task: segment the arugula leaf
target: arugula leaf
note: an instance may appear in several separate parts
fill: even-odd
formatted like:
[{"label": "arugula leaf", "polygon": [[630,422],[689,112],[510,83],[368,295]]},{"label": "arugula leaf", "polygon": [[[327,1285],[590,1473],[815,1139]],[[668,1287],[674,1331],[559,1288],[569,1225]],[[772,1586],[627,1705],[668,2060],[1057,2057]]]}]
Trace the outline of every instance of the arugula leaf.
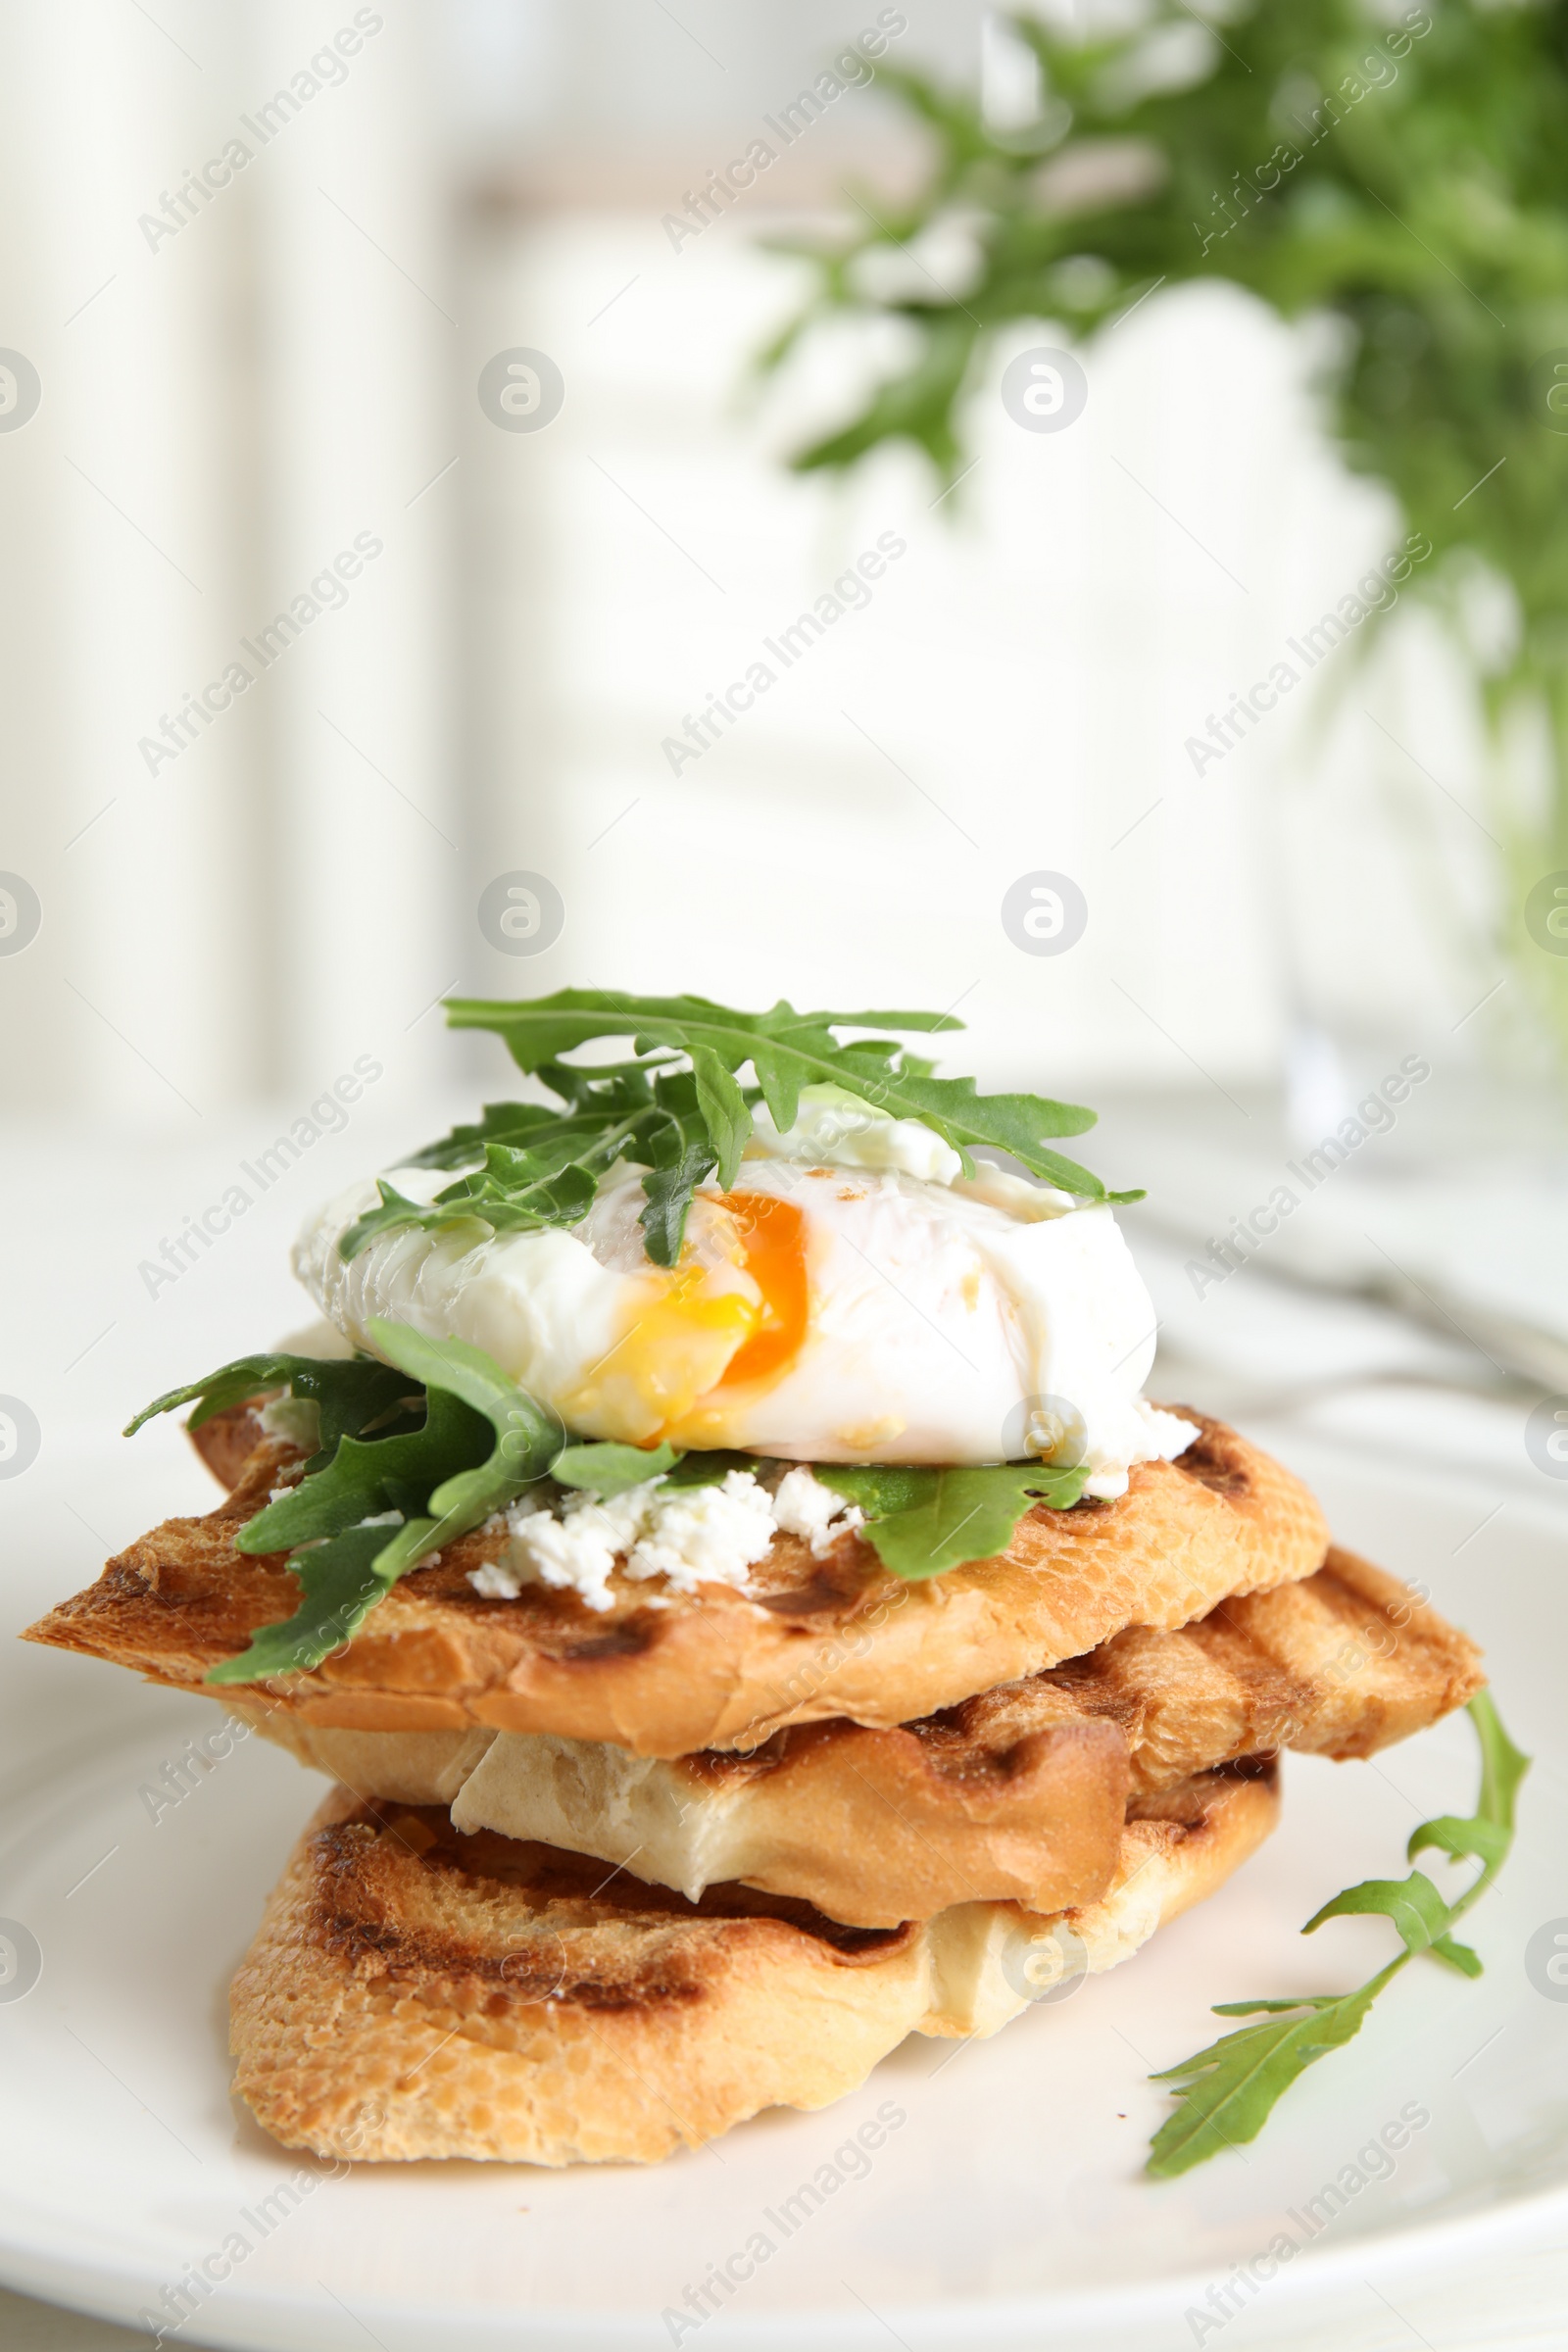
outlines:
[{"label": "arugula leaf", "polygon": [[964,1467],[816,1465],[815,1476],[867,1513],[863,1535],[892,1573],[909,1582],[939,1575],[964,1562],[992,1557],[1006,1547],[1019,1521],[1037,1499],[1061,1510],[1078,1501],[1089,1474],[1086,1468],[1059,1469],[1038,1462]]},{"label": "arugula leaf", "polygon": [[914,1011],[870,1011],[801,1015],[782,1000],[766,1014],[740,1013],[690,993],[664,998],[635,996],[619,991],[564,989],[548,998],[498,1003],[480,1000],[452,1000],[447,1004],[453,1026],[499,1027],[494,1015],[502,1015],[508,1029],[525,1030],[526,1061],[512,1048],[521,1066],[531,1070],[602,1036],[631,1036],[639,1055],[647,1045],[666,1044],[681,1054],[690,1051],[686,1033],[664,1040],[657,1034],[662,1024],[683,1030],[696,1021],[710,1024],[715,1014],[729,1029],[772,1040],[798,1030],[820,1029],[830,1049],[826,1031],[833,1026],[924,1033],[961,1029],[964,1025],[951,1015]]},{"label": "arugula leaf", "polygon": [[[399,1226],[438,1232],[478,1219],[500,1232],[575,1224],[591,1207],[601,1176],[618,1159],[646,1166],[644,1225],[651,1256],[660,1264],[675,1264],[693,1191],[716,1164],[718,1154],[707,1136],[694,1070],[671,1069],[665,1058],[581,1071],[547,1062],[539,1073],[570,1105],[564,1113],[539,1104],[486,1104],[481,1123],[457,1127],[444,1139],[412,1155],[407,1163],[467,1169],[429,1205],[420,1207],[381,1179],[379,1204],[356,1221],[339,1240],[340,1254],[349,1260],[380,1233]],[[704,1071],[715,1121],[722,1115],[726,1148],[735,1161],[751,1131],[749,1102],[720,1064]]]},{"label": "arugula leaf", "polygon": [[257,1629],[247,1649],[212,1668],[204,1679],[207,1686],[236,1685],[313,1668],[353,1636],[372,1608],[386,1595],[391,1581],[378,1572],[378,1557],[386,1548],[387,1529],[355,1526],[318,1544],[294,1553],[288,1563],[301,1588],[301,1602],[291,1618]]},{"label": "arugula leaf", "polygon": [[671,1471],[683,1457],[667,1443],[647,1450],[630,1445],[604,1442],[566,1446],[552,1460],[549,1473],[558,1483],[611,1496]]},{"label": "arugula leaf", "polygon": [[721,1483],[731,1470],[748,1471],[757,1474],[778,1464],[763,1457],[729,1449],[689,1451],[678,1461],[667,1482],[671,1488],[698,1487]]},{"label": "arugula leaf", "polygon": [[1380,1912],[1394,1923],[1405,1947],[1366,1984],[1346,1994],[1242,2001],[1217,2005],[1215,2015],[1238,2017],[1267,2011],[1272,2021],[1230,2034],[1152,2080],[1169,2083],[1179,2105],[1156,2132],[1146,2170],[1156,2178],[1172,2178],[1220,2151],[1255,2137],[1282,2095],[1310,2064],[1354,2037],[1379,1991],[1423,1950],[1471,1978],[1483,1972],[1477,1954],[1452,1939],[1449,1929],[1491,1885],[1513,1843],[1516,1792],[1530,1761],[1508,1740],[1489,1691],[1482,1690],[1467,1705],[1482,1751],[1482,1784],[1475,1817],[1443,1816],[1419,1826],[1408,1841],[1409,1857],[1431,1846],[1483,1865],[1473,1882],[1450,1903],[1421,1871],[1402,1881],[1365,1881],[1323,1905],[1301,1931],[1308,1934],[1333,1917]]},{"label": "arugula leaf", "polygon": [[365,1212],[339,1236],[339,1252],[346,1263],[381,1232],[409,1225],[429,1224],[429,1213],[404,1195],[386,1178],[377,1178],[379,1205]]},{"label": "arugula leaf", "polygon": [[1306,1923],[1301,1933],[1311,1933],[1331,1917],[1375,1913],[1389,1917],[1410,1953],[1426,1950],[1448,1929],[1449,1908],[1434,1883],[1422,1873],[1414,1872],[1404,1881],[1366,1881],[1342,1892],[1325,1905]]},{"label": "arugula leaf", "polygon": [[1407,1849],[1407,1858],[1413,1859],[1419,1851],[1437,1848],[1455,1858],[1473,1858],[1488,1862],[1497,1862],[1506,1851],[1508,1834],[1498,1822],[1444,1816],[1423,1824],[1414,1832]]},{"label": "arugula leaf", "polygon": [[485,1458],[494,1441],[487,1419],[446,1389],[429,1388],[424,1424],[412,1433],[367,1441],[343,1437],[331,1460],[253,1517],[235,1538],[235,1549],[255,1555],[286,1550],[348,1531],[373,1515],[396,1509],[407,1517],[422,1511],[433,1485],[456,1463],[467,1467]]},{"label": "arugula leaf", "polygon": [[1429,1948],[1431,1955],[1446,1962],[1461,1974],[1471,1978],[1478,1977],[1485,1972],[1479,1955],[1469,1946],[1457,1942],[1451,1936],[1442,1935],[1434,1939]]},{"label": "arugula leaf", "polygon": [[319,1409],[320,1445],[316,1461],[332,1452],[343,1435],[358,1436],[369,1427],[406,1421],[422,1406],[422,1398],[410,1397],[410,1381],[397,1370],[368,1357],[325,1359],[270,1352],[237,1359],[202,1379],[163,1395],[135,1415],[122,1434],[132,1436],[151,1418],[195,1401],[187,1426],[193,1430],[233,1405],[285,1387],[297,1397],[316,1401]]},{"label": "arugula leaf", "polygon": [[[1152,2080],[1169,2082],[1182,2104],[1159,2130],[1147,2170],[1157,2177],[1170,2178],[1257,2133],[1272,2107],[1307,2066],[1354,2037],[1377,1993],[1400,1962],[1396,1962],[1350,1996],[1287,2004],[1298,2013],[1236,2031]],[[1215,2014],[1242,2015],[1251,2006],[1273,2010],[1286,2004],[1230,2004]]]},{"label": "arugula leaf", "polygon": [[[524,1230],[577,1222],[593,1204],[598,1177],[582,1163],[558,1164],[564,1154],[559,1139],[549,1152],[525,1150],[493,1143],[486,1147],[484,1169],[450,1186],[429,1208],[403,1197],[387,1179],[377,1179],[381,1205],[363,1214],[339,1239],[339,1253],[346,1263],[382,1231],[412,1225],[431,1230],[478,1219],[497,1231]],[[568,1156],[575,1144],[564,1147]]]},{"label": "arugula leaf", "polygon": [[[446,1389],[491,1422],[496,1436],[493,1450],[477,1468],[463,1466],[430,1496],[438,1517],[472,1507],[477,1521],[517,1491],[546,1474],[566,1436],[561,1422],[513,1382],[484,1350],[455,1339],[431,1339],[406,1326],[376,1317],[367,1327],[377,1348],[398,1367],[433,1388]],[[484,1500],[494,1491],[498,1500]]]},{"label": "arugula leaf", "polygon": [[443,1140],[403,1156],[401,1165],[459,1169],[481,1162],[488,1143],[503,1142],[522,1149],[530,1138],[543,1141],[543,1131],[559,1129],[564,1114],[549,1104],[512,1102],[483,1104],[479,1122],[457,1124]]},{"label": "arugula leaf", "polygon": [[1506,1853],[1514,1832],[1517,1792],[1532,1761],[1512,1743],[1498,1716],[1489,1690],[1483,1690],[1467,1705],[1481,1744],[1483,1765],[1482,1788],[1476,1817],[1468,1823],[1457,1823],[1447,1815],[1418,1826],[1407,1843],[1407,1859],[1430,1844],[1446,1842],[1446,1833],[1455,1828],[1467,1828],[1485,1837],[1496,1832],[1502,1849],[1495,1857],[1480,1854],[1488,1866],[1483,1879],[1472,1891],[1472,1899],[1491,1880]]},{"label": "arugula leaf", "polygon": [[745,1144],[752,1138],[752,1109],[743,1091],[720,1056],[708,1045],[698,1044],[692,1048],[692,1067],[698,1103],[709,1137],[717,1154],[718,1180],[721,1191],[728,1193],[734,1185]]},{"label": "arugula leaf", "polygon": [[686,1219],[695,1191],[716,1163],[711,1149],[705,1143],[691,1145],[671,1166],[656,1167],[644,1179],[645,1207],[641,1219],[647,1252],[652,1262],[666,1267],[675,1266],[679,1256]]}]

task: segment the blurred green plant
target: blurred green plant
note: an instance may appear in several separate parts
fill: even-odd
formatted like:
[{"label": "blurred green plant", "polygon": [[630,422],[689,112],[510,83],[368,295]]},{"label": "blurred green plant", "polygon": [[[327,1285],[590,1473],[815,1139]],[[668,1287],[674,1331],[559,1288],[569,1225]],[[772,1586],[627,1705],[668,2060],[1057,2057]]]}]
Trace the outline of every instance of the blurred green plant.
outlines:
[{"label": "blurred green plant", "polygon": [[[1544,952],[1523,918],[1528,891],[1568,855],[1568,0],[1446,0],[1384,14],[1353,0],[1261,0],[1200,13],[1177,0],[1149,0],[1101,35],[1061,31],[1026,15],[1005,18],[1016,61],[1039,77],[1032,122],[1004,129],[972,95],[894,68],[882,76],[925,124],[935,152],[922,186],[896,205],[863,190],[842,240],[786,245],[815,268],[814,293],[763,360],[777,368],[804,336],[837,314],[898,318],[908,332],[908,356],[848,423],[796,456],[798,468],[846,468],[890,439],[913,441],[949,479],[961,466],[960,407],[980,381],[990,338],[1007,320],[1057,320],[1085,339],[1157,289],[1210,277],[1244,286],[1289,319],[1326,313],[1341,325],[1324,388],[1331,427],[1349,467],[1385,481],[1438,555],[1411,582],[1472,650],[1497,778],[1534,746],[1536,787],[1496,791],[1511,907],[1503,942],[1568,1055],[1568,957]],[[1511,587],[1513,613],[1486,648],[1466,621],[1487,576]],[[939,287],[917,242],[932,233],[968,259],[960,278]]]}]

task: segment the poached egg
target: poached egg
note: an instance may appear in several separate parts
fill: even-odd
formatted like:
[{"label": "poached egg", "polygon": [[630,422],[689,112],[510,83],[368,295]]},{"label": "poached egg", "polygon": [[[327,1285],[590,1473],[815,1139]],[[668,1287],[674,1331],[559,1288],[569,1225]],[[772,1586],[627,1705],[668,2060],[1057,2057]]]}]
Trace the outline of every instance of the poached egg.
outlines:
[{"label": "poached egg", "polygon": [[[677,1266],[656,1267],[643,1250],[641,1169],[612,1168],[586,1217],[572,1227],[497,1234],[477,1220],[437,1233],[394,1228],[344,1262],[339,1238],[379,1198],[371,1179],[341,1195],[306,1224],[294,1250],[295,1271],[338,1332],[369,1353],[368,1323],[377,1316],[480,1347],[577,1436],[739,1451],[805,1462],[977,1464],[1028,1457],[1087,1466],[1089,1494],[1122,1494],[1132,1463],[1178,1455],[1198,1433],[1140,1396],[1154,1351],[1154,1311],[1111,1210],[986,1165],[966,1180],[957,1153],[918,1120],[895,1120],[829,1087],[806,1089],[796,1126],[781,1136],[760,1108],[733,1189],[699,1189]],[[400,1168],[387,1172],[400,1193],[425,1204],[454,1181],[451,1171]]]}]

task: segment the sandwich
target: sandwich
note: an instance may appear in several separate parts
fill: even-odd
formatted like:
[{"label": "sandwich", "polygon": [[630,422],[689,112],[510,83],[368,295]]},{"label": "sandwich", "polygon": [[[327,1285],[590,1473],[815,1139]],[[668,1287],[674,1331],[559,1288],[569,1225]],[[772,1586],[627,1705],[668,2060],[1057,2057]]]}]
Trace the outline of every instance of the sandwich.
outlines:
[{"label": "sandwich", "polygon": [[[1485,1696],[1478,1652],[1419,1596],[1332,1542],[1316,1500],[1287,1469],[1202,1412],[1148,1400],[1155,1317],[1113,1212],[1127,1200],[1054,1148],[1094,1113],[1032,1094],[983,1095],[897,1041],[959,1025],[920,1012],[740,1014],[705,1000],[564,991],[534,1003],[453,1003],[452,1023],[497,1033],[530,1085],[312,1216],[293,1258],[318,1318],[309,1331],[161,1396],[131,1423],[177,1408],[225,1496],[208,1515],[165,1521],[27,1634],[206,1697],[334,1783],[290,1858],[231,1991],[235,2090],[283,2145],[367,2160],[654,2161],[777,2105],[817,2108],[851,2089],[908,2034],[982,2035],[1126,1957],[1241,1868],[1278,1820],[1282,1750],[1359,1758]],[[1501,1861],[1498,1836],[1449,1849]]]}]

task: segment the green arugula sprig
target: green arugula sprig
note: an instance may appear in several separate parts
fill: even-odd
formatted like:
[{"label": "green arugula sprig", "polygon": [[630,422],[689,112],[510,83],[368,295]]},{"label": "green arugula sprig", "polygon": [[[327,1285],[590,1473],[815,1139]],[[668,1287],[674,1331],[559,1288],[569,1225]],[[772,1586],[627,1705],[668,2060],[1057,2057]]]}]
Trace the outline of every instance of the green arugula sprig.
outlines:
[{"label": "green arugula sprig", "polygon": [[[783,1001],[764,1013],[740,1012],[695,996],[654,998],[592,990],[564,990],[538,1001],[453,1000],[446,1006],[452,1026],[496,1031],[522,1070],[541,1079],[564,1104],[499,1103],[415,1156],[412,1164],[466,1170],[429,1207],[419,1207],[382,1181],[381,1201],[342,1235],[340,1252],[349,1259],[385,1229],[413,1224],[433,1231],[477,1218],[500,1232],[573,1223],[588,1211],[603,1174],[619,1159],[646,1166],[642,1222],[649,1258],[665,1267],[676,1263],[695,1188],[716,1171],[721,1190],[733,1186],[760,1101],[781,1132],[795,1125],[803,1087],[827,1082],[895,1118],[917,1118],[959,1152],[970,1175],[974,1147],[1004,1149],[1040,1180],[1096,1202],[1137,1200],[1140,1193],[1110,1194],[1092,1173],[1049,1148],[1046,1139],[1082,1133],[1096,1122],[1093,1110],[1027,1094],[980,1095],[972,1078],[938,1079],[931,1064],[885,1037],[839,1042],[836,1028],[931,1033],[963,1027],[950,1015],[913,1011],[800,1012]],[[636,1060],[576,1068],[561,1056],[604,1038],[630,1038]],[[740,1083],[749,1066],[756,1084]]]},{"label": "green arugula sprig", "polygon": [[1089,1474],[1085,1467],[1059,1468],[1038,1462],[968,1467],[816,1465],[815,1476],[866,1512],[863,1536],[892,1574],[910,1582],[941,1575],[963,1562],[989,1558],[1005,1549],[1019,1521],[1037,1499],[1055,1509],[1066,1509],[1079,1499]]},{"label": "green arugula sprig", "polygon": [[1243,2028],[1152,2079],[1168,2083],[1180,2103],[1154,2135],[1147,2170],[1157,2178],[1173,2178],[1220,2151],[1255,2137],[1280,2098],[1310,2064],[1352,2039],[1380,1991],[1423,1950],[1471,1978],[1483,1973],[1478,1955],[1451,1937],[1451,1928],[1494,1882],[1513,1842],[1516,1792],[1530,1762],[1508,1740],[1489,1691],[1482,1691],[1468,1703],[1483,1757],[1481,1789],[1474,1817],[1442,1816],[1419,1826],[1408,1840],[1407,1859],[1429,1848],[1481,1863],[1477,1877],[1451,1903],[1423,1872],[1396,1881],[1371,1880],[1346,1890],[1319,1909],[1301,1933],[1311,1933],[1332,1917],[1375,1913],[1391,1919],[1405,1947],[1364,1984],[1345,1994],[1241,2001],[1217,2005],[1213,2014],[1227,2017],[1267,2013],[1268,2022]]}]

